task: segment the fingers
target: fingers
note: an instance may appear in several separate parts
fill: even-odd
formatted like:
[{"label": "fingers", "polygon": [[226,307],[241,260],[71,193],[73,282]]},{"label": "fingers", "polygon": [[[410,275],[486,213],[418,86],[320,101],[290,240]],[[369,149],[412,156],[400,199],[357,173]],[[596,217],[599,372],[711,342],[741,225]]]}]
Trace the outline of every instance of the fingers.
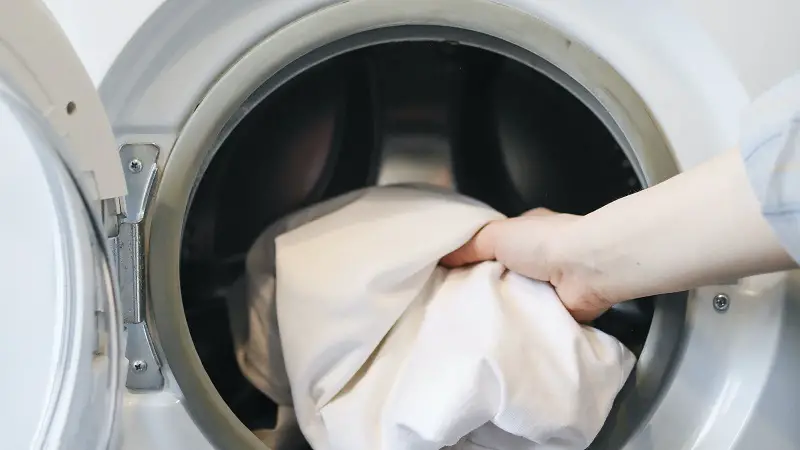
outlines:
[{"label": "fingers", "polygon": [[588,308],[590,309],[570,309],[568,306],[567,309],[573,317],[575,321],[581,324],[589,324],[596,319],[606,311],[606,309]]},{"label": "fingers", "polygon": [[500,225],[500,222],[491,222],[479,230],[471,240],[455,251],[444,257],[440,262],[444,266],[453,268],[484,261],[490,261],[495,259],[496,241],[498,234],[497,229]]},{"label": "fingers", "polygon": [[576,283],[565,283],[555,287],[557,294],[567,310],[577,322],[586,324],[591,322],[611,308],[612,304],[599,295],[587,289],[589,287]]}]

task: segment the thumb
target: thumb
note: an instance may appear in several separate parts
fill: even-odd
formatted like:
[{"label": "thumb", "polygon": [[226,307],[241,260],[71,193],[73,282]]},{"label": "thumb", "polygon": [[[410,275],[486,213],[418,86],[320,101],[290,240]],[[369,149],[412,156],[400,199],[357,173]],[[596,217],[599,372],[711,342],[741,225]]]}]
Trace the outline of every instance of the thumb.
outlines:
[{"label": "thumb", "polygon": [[468,242],[458,249],[442,258],[440,263],[447,267],[457,267],[469,264],[486,261],[495,260],[495,256],[498,234],[501,222],[495,221],[486,225],[477,232]]}]

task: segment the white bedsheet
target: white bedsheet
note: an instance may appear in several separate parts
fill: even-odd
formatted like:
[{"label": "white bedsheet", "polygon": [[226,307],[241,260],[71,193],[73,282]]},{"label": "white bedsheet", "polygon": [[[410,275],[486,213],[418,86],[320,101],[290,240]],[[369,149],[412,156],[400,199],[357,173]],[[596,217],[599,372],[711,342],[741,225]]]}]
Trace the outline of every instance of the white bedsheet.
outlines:
[{"label": "white bedsheet", "polygon": [[248,254],[244,302],[233,303],[234,323],[248,322],[236,337],[238,361],[248,379],[280,405],[293,408],[300,428],[315,450],[436,450],[449,447],[467,450],[582,450],[589,445],[602,426],[636,359],[615,337],[574,322],[549,285],[512,274],[495,261],[453,271],[437,266],[438,259],[466,242],[481,226],[502,216],[486,206],[445,191],[407,186],[371,188],[319,205],[287,218],[265,232]]}]

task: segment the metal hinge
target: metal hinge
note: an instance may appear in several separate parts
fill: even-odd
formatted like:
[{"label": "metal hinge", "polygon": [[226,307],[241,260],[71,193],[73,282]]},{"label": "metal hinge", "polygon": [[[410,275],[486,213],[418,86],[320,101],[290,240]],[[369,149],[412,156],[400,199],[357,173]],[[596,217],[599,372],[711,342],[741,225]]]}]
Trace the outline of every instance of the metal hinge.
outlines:
[{"label": "metal hinge", "polygon": [[115,256],[117,261],[117,278],[119,282],[123,319],[127,332],[126,358],[128,359],[128,369],[126,385],[129,389],[142,390],[157,390],[163,387],[164,381],[160,363],[146,319],[146,303],[147,291],[143,234],[143,224],[146,211],[158,173],[157,160],[159,149],[155,144],[125,144],[120,149],[120,156],[124,166],[128,192],[124,204],[125,214],[120,215],[115,237],[111,238]]}]

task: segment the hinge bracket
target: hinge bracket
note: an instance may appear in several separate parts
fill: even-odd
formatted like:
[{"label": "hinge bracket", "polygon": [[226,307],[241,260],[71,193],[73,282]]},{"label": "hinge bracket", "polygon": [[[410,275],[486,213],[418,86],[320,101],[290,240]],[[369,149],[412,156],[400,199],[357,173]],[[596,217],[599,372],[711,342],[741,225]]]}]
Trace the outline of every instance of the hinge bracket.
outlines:
[{"label": "hinge bracket", "polygon": [[160,363],[146,319],[146,305],[147,291],[143,226],[146,212],[158,174],[157,160],[159,149],[155,144],[125,144],[120,149],[120,155],[124,168],[128,192],[125,201],[125,214],[120,216],[118,235],[112,239],[117,259],[123,320],[128,334],[127,339],[126,357],[128,361],[127,388],[137,390],[155,390],[163,387],[164,381]]}]

